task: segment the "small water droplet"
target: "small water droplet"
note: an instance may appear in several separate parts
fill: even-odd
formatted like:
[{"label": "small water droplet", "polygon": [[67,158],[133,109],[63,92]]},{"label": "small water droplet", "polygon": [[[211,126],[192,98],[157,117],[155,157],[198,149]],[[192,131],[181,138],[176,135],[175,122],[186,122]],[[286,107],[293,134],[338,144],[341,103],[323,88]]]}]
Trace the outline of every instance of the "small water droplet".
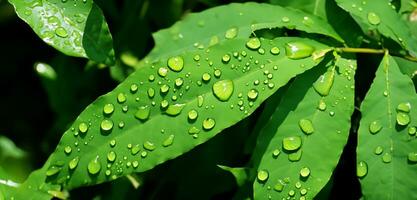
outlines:
[{"label": "small water droplet", "polygon": [[290,22],[290,18],[285,16],[281,18],[281,21],[285,23],[286,23]]},{"label": "small water droplet", "polygon": [[142,121],[146,121],[149,118],[150,114],[150,107],[146,105],[147,106],[142,106],[138,108],[137,112],[135,114],[135,118],[136,118]]},{"label": "small water droplet", "polygon": [[291,43],[287,43],[285,47],[286,52],[286,56],[291,59],[300,59],[308,57],[310,57],[315,49],[311,46],[301,42],[289,42]]},{"label": "small water droplet", "polygon": [[192,121],[196,119],[197,119],[198,115],[198,112],[195,110],[193,109],[189,111],[188,114],[188,119]]},{"label": "small water droplet", "polygon": [[223,54],[222,61],[224,63],[228,63],[229,62],[231,58],[229,54],[225,54],[224,56]]},{"label": "small water droplet", "polygon": [[317,107],[319,110],[324,111],[326,110],[327,106],[323,99],[322,98],[319,102],[318,106]]},{"label": "small water droplet", "polygon": [[151,151],[155,150],[156,148],[155,144],[149,141],[146,141],[143,145],[143,146],[146,150]]},{"label": "small water droplet", "polygon": [[303,178],[307,178],[310,174],[310,169],[307,167],[303,167],[300,171],[300,176]]},{"label": "small water droplet", "polygon": [[155,94],[155,90],[153,88],[149,88],[147,91],[148,96],[149,98],[153,98]]},{"label": "small water droplet", "polygon": [[402,112],[398,112],[396,116],[396,120],[398,125],[405,126],[409,124],[410,122],[410,116],[406,113]]},{"label": "small water droplet", "polygon": [[116,158],[116,153],[114,151],[110,151],[107,155],[107,160],[110,162],[114,162]]},{"label": "small water droplet", "polygon": [[132,155],[136,155],[140,150],[140,145],[137,144],[131,148],[131,153]]},{"label": "small water droplet", "polygon": [[390,163],[392,160],[392,155],[391,154],[387,152],[388,153],[384,153],[384,155],[382,157],[382,161],[385,163]]},{"label": "small water droplet", "polygon": [[170,135],[163,141],[162,146],[167,147],[173,144],[173,143],[175,136],[171,134],[172,135]]},{"label": "small water droplet", "polygon": [[279,149],[275,149],[272,153],[272,155],[275,159],[276,158],[279,156],[280,152],[280,150]]},{"label": "small water droplet", "polygon": [[83,122],[79,124],[78,128],[81,133],[86,133],[88,130],[88,125],[85,123]]},{"label": "small water droplet", "polygon": [[133,168],[137,168],[139,166],[139,162],[137,161],[133,161],[132,164]]},{"label": "small water droplet", "polygon": [[376,155],[380,155],[383,151],[383,147],[379,146],[377,146],[374,151],[374,152]]},{"label": "small water droplet", "polygon": [[225,34],[225,38],[227,39],[231,39],[235,38],[238,34],[238,28],[234,27],[229,29],[228,29]]},{"label": "small water droplet", "polygon": [[62,38],[66,38],[68,37],[68,33],[66,29],[62,27],[57,27],[55,30],[55,34],[60,37]]},{"label": "small water droplet", "polygon": [[98,159],[99,157],[100,156],[96,156],[96,158],[90,161],[87,167],[88,171],[91,175],[95,175],[98,174],[101,169],[101,165]]},{"label": "small water droplet", "polygon": [[165,94],[169,91],[170,87],[167,85],[165,84],[161,86],[160,89],[161,94]]},{"label": "small water droplet", "polygon": [[327,96],[329,93],[333,85],[335,72],[333,71],[335,70],[331,70],[326,72],[322,75],[321,75],[315,83],[313,83],[313,87],[317,93],[321,95],[322,96]]},{"label": "small water droplet", "polygon": [[266,170],[260,170],[257,175],[257,177],[258,181],[263,182],[264,182],[268,179],[269,175],[268,171]]},{"label": "small water droplet", "polygon": [[234,90],[233,80],[221,80],[221,81],[217,81],[217,82],[213,84],[212,89],[215,96],[221,101],[228,101],[231,96]]},{"label": "small water droplet", "polygon": [[248,42],[246,44],[247,47],[252,50],[256,50],[260,48],[261,46],[261,40],[260,42],[259,38],[255,37],[254,38],[250,38]]},{"label": "small water droplet", "polygon": [[64,151],[66,154],[70,154],[72,152],[72,148],[70,146],[66,146],[64,149]]},{"label": "small water droplet", "polygon": [[117,97],[118,104],[119,103],[124,103],[126,100],[126,95],[123,93],[119,93]]},{"label": "small water droplet", "polygon": [[417,152],[412,152],[408,153],[408,161],[412,163],[417,163]]},{"label": "small water droplet", "polygon": [[110,103],[109,104],[105,104],[103,108],[103,113],[107,115],[109,115],[113,113],[114,111],[114,105]]},{"label": "small water droplet", "polygon": [[379,132],[382,128],[382,125],[380,121],[378,120],[374,120],[376,121],[371,122],[369,126],[369,129],[370,133],[375,134]]},{"label": "small water droplet", "polygon": [[408,103],[402,103],[398,104],[397,108],[397,112],[402,112],[409,113],[411,109],[411,104],[407,102]]},{"label": "small water droplet", "polygon": [[186,104],[172,104],[174,105],[169,105],[165,112],[167,114],[171,116],[176,116],[180,114],[185,105]]},{"label": "small water droplet", "polygon": [[378,25],[380,22],[380,18],[377,14],[373,12],[369,12],[367,18],[368,18],[368,22],[373,25]]},{"label": "small water droplet", "polygon": [[216,123],[214,119],[210,118],[208,118],[204,120],[202,124],[203,128],[206,130],[210,130],[214,128],[215,124]]},{"label": "small water droplet", "polygon": [[212,76],[208,73],[204,73],[202,76],[202,80],[205,82],[206,82],[210,81],[211,77]]},{"label": "small water droplet", "polygon": [[296,152],[290,153],[288,155],[288,160],[292,161],[290,162],[295,162],[300,160],[302,156],[302,150],[297,150]]},{"label": "small water droplet", "polygon": [[201,131],[199,129],[193,126],[194,127],[189,128],[188,132],[190,135],[194,135],[199,133]]},{"label": "small water droplet", "polygon": [[78,155],[77,157],[73,158],[68,164],[69,169],[71,170],[75,169],[78,165],[79,159]]},{"label": "small water droplet", "polygon": [[366,162],[364,161],[360,161],[357,165],[357,177],[362,178],[365,176],[366,176],[366,175],[368,171],[368,167]]},{"label": "small water droplet", "polygon": [[112,121],[108,119],[104,119],[104,121],[103,119],[100,126],[102,131],[107,132],[112,130],[113,126],[113,121]]},{"label": "small water droplet", "polygon": [[184,82],[182,78],[179,78],[175,79],[175,86],[177,87],[181,87],[182,86]]},{"label": "small water droplet", "polygon": [[277,47],[273,47],[270,49],[270,53],[274,55],[278,55],[280,53],[280,49]]},{"label": "small water droplet", "polygon": [[130,87],[131,94],[132,93],[136,93],[138,89],[138,85],[136,84],[132,84]]},{"label": "small water droplet", "polygon": [[412,126],[408,128],[408,133],[411,137],[412,136],[416,135],[417,129],[415,126]]},{"label": "small water droplet", "polygon": [[313,133],[314,131],[314,127],[311,121],[307,119],[302,119],[300,120],[299,121],[299,126],[302,131],[306,134],[309,135]]},{"label": "small water droplet", "polygon": [[214,75],[216,78],[220,78],[221,74],[221,71],[218,69],[217,69],[214,71]]},{"label": "small water droplet", "polygon": [[301,137],[297,136],[291,136],[283,138],[282,143],[284,149],[288,151],[293,151],[299,149],[301,147],[302,141]]},{"label": "small water droplet", "polygon": [[184,66],[184,61],[182,57],[180,56],[176,56],[169,58],[167,62],[168,67],[172,70],[176,72],[178,72],[182,70]]},{"label": "small water droplet", "polygon": [[46,172],[46,176],[53,176],[57,174],[61,171],[61,167],[60,167],[53,165],[51,166],[50,166]]},{"label": "small water droplet", "polygon": [[249,100],[255,100],[258,96],[258,91],[256,89],[252,89],[248,91],[247,96]]},{"label": "small water droplet", "polygon": [[115,141],[114,139],[110,141],[109,144],[111,147],[115,147],[116,145],[116,139]]},{"label": "small water droplet", "polygon": [[168,69],[164,67],[162,67],[158,69],[158,72],[159,76],[164,77],[167,75],[168,71]]},{"label": "small water droplet", "polygon": [[278,180],[278,182],[276,185],[275,183],[274,190],[278,192],[282,192],[284,188],[285,185],[282,180]]}]

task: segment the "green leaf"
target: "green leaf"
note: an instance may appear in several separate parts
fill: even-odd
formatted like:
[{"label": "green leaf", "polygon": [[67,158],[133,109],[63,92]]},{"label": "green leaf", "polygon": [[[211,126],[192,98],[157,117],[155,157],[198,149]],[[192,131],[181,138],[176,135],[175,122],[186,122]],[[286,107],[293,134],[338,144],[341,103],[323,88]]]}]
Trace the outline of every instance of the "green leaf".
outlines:
[{"label": "green leaf", "polygon": [[[50,157],[42,170],[48,175],[47,182],[63,184],[67,189],[104,182],[135,172],[146,171],[167,160],[177,157],[214,136],[222,130],[238,122],[252,113],[263,101],[291,79],[316,65],[320,59],[313,60],[313,56],[295,60],[290,59],[284,54],[285,44],[295,41],[309,45],[320,51],[329,47],[308,39],[294,38],[278,38],[272,41],[260,39],[261,47],[256,51],[246,47],[247,40],[237,39],[222,42],[210,48],[183,53],[169,59],[165,58],[141,68],[130,76],[113,91],[101,97],[89,106],[81,114],[62,138],[56,150]],[[275,46],[283,51],[277,55],[269,52]],[[232,93],[229,97],[225,93]]]},{"label": "green leaf", "polygon": [[[259,141],[258,143],[269,143],[265,151],[258,167],[257,179],[254,184],[254,193],[255,199],[282,199],[288,197],[298,199],[302,196],[307,199],[311,199],[320,192],[329,180],[347,141],[350,127],[350,119],[353,112],[354,86],[353,78],[356,66],[354,60],[349,60],[337,57],[335,63],[328,67],[328,71],[323,73],[325,66],[317,67],[297,77],[288,90],[280,104],[261,134],[259,140],[263,140],[266,135],[275,134],[270,141]],[[334,74],[332,84],[324,84],[331,89],[327,96],[319,95],[318,85],[327,82],[325,77],[329,78],[328,74]]]},{"label": "green leaf", "polygon": [[80,1],[54,0],[8,0],[15,8],[16,12],[20,18],[30,25],[37,35],[45,42],[67,55],[88,58],[97,62],[104,63],[110,65],[114,64],[114,51],[112,45],[112,38],[102,12],[98,6],[91,0]]},{"label": "green leaf", "polygon": [[295,1],[281,0],[271,0],[269,1],[273,4],[278,5],[285,7],[290,7],[302,10],[303,11],[320,17],[324,19],[326,19],[326,0],[299,0]]},{"label": "green leaf", "polygon": [[220,165],[217,166],[222,169],[231,173],[235,179],[237,185],[240,187],[243,185],[244,185],[248,178],[249,174],[249,169],[245,168],[235,167],[231,167]]},{"label": "green leaf", "polygon": [[225,37],[227,30],[230,33],[236,30],[236,35],[228,34],[237,38],[247,38],[256,30],[271,28],[284,28],[295,29],[311,33],[326,35],[339,41],[343,41],[332,28],[331,26],[321,19],[313,15],[289,8],[251,2],[251,3],[238,4],[234,3],[229,5],[212,8],[200,13],[190,14],[183,20],[178,22],[168,29],[159,31],[154,34],[155,47],[148,56],[146,60],[151,61],[160,57],[174,55],[187,50],[206,47],[219,41],[227,40]]},{"label": "green leaf", "polygon": [[367,29],[372,30],[377,30],[383,35],[387,37],[392,39],[412,53],[415,56],[417,56],[417,40],[411,34],[409,29],[407,29],[407,24],[401,20],[401,16],[396,11],[394,6],[387,1],[373,1],[351,0],[336,0],[339,6],[350,13],[355,19],[357,21]]},{"label": "green leaf", "polygon": [[[361,108],[362,118],[360,124],[358,135],[357,159],[358,163],[357,173],[361,184],[363,197],[367,199],[417,199],[417,193],[413,192],[417,186],[416,177],[417,163],[411,159],[417,151],[417,141],[415,138],[415,127],[417,126],[416,115],[417,96],[412,82],[410,78],[400,72],[399,67],[394,59],[387,54],[383,59],[376,73],[375,79],[362,104]],[[410,123],[406,125],[399,125],[407,123],[405,115],[411,117]]]}]

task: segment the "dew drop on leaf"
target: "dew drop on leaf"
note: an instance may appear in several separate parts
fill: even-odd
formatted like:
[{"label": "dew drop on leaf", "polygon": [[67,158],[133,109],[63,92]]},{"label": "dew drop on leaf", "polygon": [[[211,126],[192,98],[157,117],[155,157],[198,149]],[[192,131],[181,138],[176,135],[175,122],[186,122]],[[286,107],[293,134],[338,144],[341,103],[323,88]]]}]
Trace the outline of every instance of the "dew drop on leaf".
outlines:
[{"label": "dew drop on leaf", "polygon": [[311,56],[314,50],[315,50],[314,47],[311,46],[304,43],[298,42],[290,42],[285,45],[286,55],[288,58],[293,59],[300,59],[305,58]]},{"label": "dew drop on leaf", "polygon": [[136,118],[142,121],[146,121],[149,118],[150,114],[150,107],[146,105],[147,106],[140,106],[135,114],[135,118]]},{"label": "dew drop on leaf", "polygon": [[290,18],[285,16],[281,18],[281,21],[285,23],[286,23],[290,22]]},{"label": "dew drop on leaf", "polygon": [[250,49],[252,50],[256,50],[260,48],[261,46],[261,40],[260,42],[259,38],[255,37],[253,38],[251,38],[247,41],[246,46]]},{"label": "dew drop on leaf", "polygon": [[139,166],[139,162],[137,161],[133,161],[132,164],[133,168],[137,168]]},{"label": "dew drop on leaf", "polygon": [[288,159],[293,162],[299,161],[301,158],[302,154],[302,150],[298,150],[298,151],[291,153],[288,154]]},{"label": "dew drop on leaf", "polygon": [[307,167],[303,167],[300,171],[300,176],[303,178],[307,178],[310,174],[310,169]]},{"label": "dew drop on leaf", "polygon": [[117,97],[117,101],[120,103],[124,103],[126,100],[126,95],[123,93],[119,93]]},{"label": "dew drop on leaf", "polygon": [[98,159],[99,157],[100,156],[96,156],[96,158],[92,160],[88,163],[87,169],[88,171],[91,175],[95,175],[98,174],[101,169],[101,165]]},{"label": "dew drop on leaf", "polygon": [[112,130],[113,126],[113,122],[112,121],[108,119],[104,119],[104,121],[103,119],[100,126],[101,128],[101,130],[106,132]]},{"label": "dew drop on leaf", "polygon": [[233,80],[221,80],[221,81],[217,81],[217,82],[213,84],[212,89],[215,96],[221,101],[228,101],[231,96],[234,90]]},{"label": "dew drop on leaf", "polygon": [[381,146],[377,146],[374,151],[375,154],[378,155],[382,154],[383,151],[383,147]]},{"label": "dew drop on leaf", "polygon": [[299,121],[299,126],[302,131],[306,134],[309,135],[313,133],[314,131],[314,127],[311,121],[307,119],[302,119],[300,120]]},{"label": "dew drop on leaf", "polygon": [[167,147],[173,144],[175,136],[171,134],[172,135],[170,135],[163,141],[162,146]]},{"label": "dew drop on leaf", "polygon": [[138,145],[133,146],[131,149],[131,153],[132,155],[136,155],[140,150],[140,145],[136,144]]},{"label": "dew drop on leaf", "polygon": [[167,75],[168,71],[168,69],[164,67],[162,67],[158,69],[158,75],[162,77],[165,77]]},{"label": "dew drop on leaf", "polygon": [[200,94],[197,98],[198,107],[201,107],[203,105],[204,101],[204,97],[201,95]]},{"label": "dew drop on leaf", "polygon": [[302,140],[300,136],[291,136],[283,138],[282,143],[284,149],[288,151],[292,151],[296,150],[300,148],[302,143]]},{"label": "dew drop on leaf", "polygon": [[198,115],[198,112],[195,110],[193,109],[189,111],[188,114],[188,119],[193,121],[193,120],[197,119]]},{"label": "dew drop on leaf", "polygon": [[274,189],[274,190],[278,192],[282,192],[284,188],[285,185],[282,180],[279,180],[277,184],[275,184]]},{"label": "dew drop on leaf", "polygon": [[255,100],[258,96],[258,91],[256,89],[252,89],[248,91],[247,96],[249,100]]},{"label": "dew drop on leaf", "polygon": [[399,105],[398,103],[397,110],[398,112],[402,112],[409,113],[411,109],[411,104],[409,103],[400,103]]},{"label": "dew drop on leaf", "polygon": [[261,170],[257,173],[257,177],[258,181],[263,182],[264,182],[268,179],[269,175],[269,174],[267,170]]},{"label": "dew drop on leaf", "polygon": [[175,86],[177,87],[181,87],[182,86],[184,81],[183,80],[182,78],[178,78],[176,79],[175,80]]},{"label": "dew drop on leaf", "polygon": [[275,149],[272,153],[272,156],[275,158],[279,156],[280,152],[280,150],[279,149]]},{"label": "dew drop on leaf", "polygon": [[169,90],[171,88],[167,85],[165,84],[160,87],[160,91],[162,94],[166,94]]},{"label": "dew drop on leaf", "polygon": [[412,163],[417,163],[417,152],[412,152],[408,153],[408,161]]},{"label": "dew drop on leaf", "polygon": [[111,152],[108,152],[107,156],[107,160],[110,162],[114,162],[116,158],[116,153],[113,151],[109,151]]},{"label": "dew drop on leaf", "polygon": [[171,116],[175,116],[180,114],[185,105],[186,104],[175,104],[173,105],[169,105],[165,112],[166,114]]},{"label": "dew drop on leaf", "polygon": [[382,161],[385,163],[390,163],[392,160],[392,155],[389,153],[385,153],[382,157]]},{"label": "dew drop on leaf", "polygon": [[73,170],[74,169],[78,166],[79,158],[78,156],[74,158],[70,161],[69,160],[68,166],[70,170]]},{"label": "dew drop on leaf", "polygon": [[61,171],[61,167],[60,167],[53,165],[51,166],[50,166],[46,172],[46,176],[52,176],[57,174]]},{"label": "dew drop on leaf", "polygon": [[189,128],[188,133],[191,135],[197,134],[201,131],[199,129],[193,126],[194,127]]},{"label": "dew drop on leaf", "polygon": [[111,147],[115,147],[116,145],[116,139],[115,141],[114,139],[110,141],[109,144]]},{"label": "dew drop on leaf", "polygon": [[55,30],[55,34],[60,37],[63,38],[64,38],[68,37],[68,33],[65,28],[61,27],[57,27]]},{"label": "dew drop on leaf", "polygon": [[365,176],[366,176],[366,175],[368,171],[368,167],[366,162],[364,161],[360,161],[357,165],[357,177],[362,178]]},{"label": "dew drop on leaf", "polygon": [[323,99],[322,98],[319,102],[318,106],[316,107],[321,111],[325,111],[327,107],[327,106]]},{"label": "dew drop on leaf", "polygon": [[206,130],[210,130],[214,128],[215,124],[216,123],[214,119],[210,118],[208,118],[204,120],[202,124],[203,128]]},{"label": "dew drop on leaf", "polygon": [[147,142],[144,142],[143,146],[146,150],[151,151],[155,150],[156,148],[155,144],[149,141],[145,141]]},{"label": "dew drop on leaf", "polygon": [[132,93],[136,93],[138,89],[138,85],[136,84],[132,84],[130,87],[131,94]]},{"label": "dew drop on leaf", "polygon": [[412,126],[408,128],[408,133],[411,137],[412,136],[416,135],[417,129],[415,126]]},{"label": "dew drop on leaf", "polygon": [[371,122],[369,126],[369,129],[370,133],[375,134],[379,132],[382,128],[381,122],[378,120],[374,120],[376,121]]},{"label": "dew drop on leaf", "polygon": [[396,120],[398,125],[405,126],[409,124],[410,122],[410,116],[406,113],[402,112],[398,112],[396,116]]},{"label": "dew drop on leaf", "polygon": [[274,55],[278,55],[280,53],[280,49],[277,47],[273,47],[270,49],[270,53]]},{"label": "dew drop on leaf", "polygon": [[66,146],[64,149],[64,151],[66,154],[70,154],[72,152],[72,148],[70,146]]},{"label": "dew drop on leaf", "polygon": [[85,123],[83,122],[79,124],[78,128],[81,133],[86,133],[88,130],[88,125]]},{"label": "dew drop on leaf", "polygon": [[202,80],[205,82],[206,82],[210,81],[211,77],[212,76],[208,73],[204,73],[202,76]]},{"label": "dew drop on leaf", "polygon": [[228,63],[229,62],[231,58],[229,54],[225,54],[224,56],[223,54],[222,61],[224,63]]},{"label": "dew drop on leaf", "polygon": [[155,90],[153,88],[149,88],[147,91],[148,96],[149,98],[153,98],[155,94]]},{"label": "dew drop on leaf", "polygon": [[369,12],[367,18],[368,18],[368,22],[373,25],[378,25],[380,22],[380,18],[377,14],[373,12]]},{"label": "dew drop on leaf", "polygon": [[320,76],[317,81],[313,83],[313,87],[317,93],[321,95],[322,96],[327,96],[329,93],[333,85],[335,72],[333,71],[335,70],[331,70],[324,73],[324,74]]},{"label": "dew drop on leaf", "polygon": [[228,29],[225,34],[225,38],[227,39],[231,39],[235,38],[238,34],[238,28],[234,27],[229,29]]},{"label": "dew drop on leaf", "polygon": [[113,113],[114,111],[114,105],[110,103],[105,105],[104,105],[103,109],[103,113],[107,115],[109,115]]},{"label": "dew drop on leaf", "polygon": [[167,62],[168,67],[172,70],[176,72],[178,72],[182,70],[184,66],[184,61],[182,57],[180,56],[176,56],[169,58]]}]

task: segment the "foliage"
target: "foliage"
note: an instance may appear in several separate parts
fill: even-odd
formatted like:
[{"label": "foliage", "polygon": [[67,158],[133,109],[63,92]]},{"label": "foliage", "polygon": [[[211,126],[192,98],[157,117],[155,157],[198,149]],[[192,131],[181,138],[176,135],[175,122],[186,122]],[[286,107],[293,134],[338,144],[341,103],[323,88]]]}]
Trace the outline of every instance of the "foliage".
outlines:
[{"label": "foliage", "polygon": [[[35,70],[29,74],[36,74],[49,106],[45,115],[50,115],[41,137],[32,135],[24,142],[29,137],[17,131],[0,137],[0,199],[129,199],[133,197],[147,199],[329,199],[337,198],[364,199],[416,199],[417,175],[416,113],[417,35],[417,1],[306,0],[235,3],[223,5],[220,1],[146,0],[103,1],[81,0],[9,0],[9,3],[0,1],[0,8],[14,12],[51,48],[29,61]],[[15,20],[14,16],[0,15],[0,24]],[[26,123],[38,123],[41,118]],[[344,182],[350,182],[350,187],[345,187]],[[19,130],[11,127],[5,131]],[[24,149],[18,148],[12,140]]]}]

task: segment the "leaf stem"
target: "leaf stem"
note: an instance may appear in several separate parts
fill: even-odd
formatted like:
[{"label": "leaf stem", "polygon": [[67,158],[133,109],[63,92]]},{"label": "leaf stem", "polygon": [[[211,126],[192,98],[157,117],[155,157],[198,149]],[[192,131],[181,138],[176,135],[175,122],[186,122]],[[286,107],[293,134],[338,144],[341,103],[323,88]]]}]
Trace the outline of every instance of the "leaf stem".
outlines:
[{"label": "leaf stem", "polygon": [[379,54],[388,54],[388,53],[394,56],[401,57],[410,61],[417,62],[417,58],[412,56],[396,52],[389,52],[388,49],[380,49],[362,48],[357,48],[343,47],[341,48],[337,48],[333,49],[337,52],[354,53],[360,53]]}]

